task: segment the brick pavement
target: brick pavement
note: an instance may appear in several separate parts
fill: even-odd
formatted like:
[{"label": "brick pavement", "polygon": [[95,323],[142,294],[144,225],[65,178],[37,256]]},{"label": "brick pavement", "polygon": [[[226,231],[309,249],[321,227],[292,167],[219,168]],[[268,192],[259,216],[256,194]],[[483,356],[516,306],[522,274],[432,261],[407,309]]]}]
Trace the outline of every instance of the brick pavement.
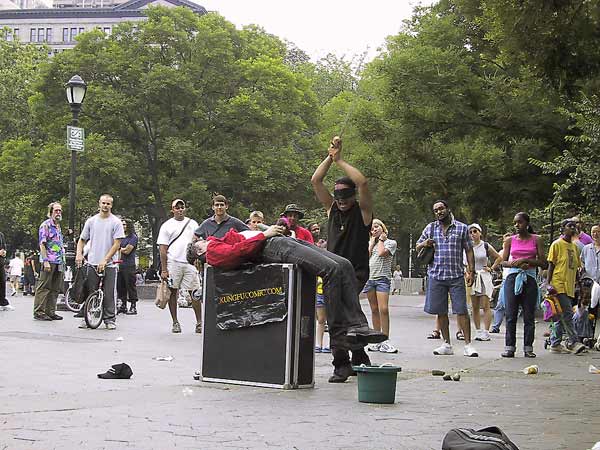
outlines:
[{"label": "brick pavement", "polygon": [[[0,449],[213,449],[440,449],[444,432],[454,427],[500,426],[522,450],[553,449],[589,449],[600,437],[600,415],[596,414],[600,376],[587,373],[589,363],[600,366],[600,352],[577,355],[551,355],[542,350],[544,323],[538,324],[535,361],[518,358],[506,361],[498,356],[503,346],[503,335],[494,335],[492,342],[476,343],[480,358],[462,357],[462,344],[455,345],[456,356],[434,357],[430,350],[440,342],[424,339],[434,320],[422,312],[423,296],[394,296],[391,301],[392,341],[402,352],[395,355],[371,354],[374,363],[391,362],[401,366],[395,405],[359,404],[355,378],[342,385],[330,385],[326,381],[331,371],[330,355],[317,354],[315,389],[290,391],[194,382],[191,374],[198,368],[200,336],[193,333],[194,323],[192,310],[179,310],[183,334],[171,335],[169,314],[154,307],[151,302],[140,302],[138,316],[119,316],[117,331],[77,329],[77,320],[64,311],[65,321],[41,322],[31,320],[32,297],[12,297],[15,312],[0,312]],[[135,373],[131,380],[99,380],[95,376],[117,362],[129,362]],[[429,373],[432,368],[452,372],[463,370],[461,382],[445,382]],[[533,362],[541,366],[539,375],[523,375],[519,370]],[[157,355],[173,355],[171,363],[152,360]]]}]

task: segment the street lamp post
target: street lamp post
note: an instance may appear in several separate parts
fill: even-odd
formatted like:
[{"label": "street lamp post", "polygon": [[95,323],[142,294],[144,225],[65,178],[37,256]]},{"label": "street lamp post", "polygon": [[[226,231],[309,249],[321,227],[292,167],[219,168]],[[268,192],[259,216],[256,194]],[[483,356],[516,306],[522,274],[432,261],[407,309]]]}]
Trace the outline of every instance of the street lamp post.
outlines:
[{"label": "street lamp post", "polygon": [[67,136],[67,145],[71,153],[71,164],[69,194],[69,233],[70,237],[67,241],[66,258],[68,266],[73,267],[75,260],[75,245],[74,234],[76,210],[76,178],[77,162],[76,153],[83,150],[83,130],[78,128],[79,121],[78,118],[87,89],[87,85],[79,75],[74,75],[66,85],[66,90],[67,100],[71,108],[72,114],[72,118],[71,127],[68,127]]}]

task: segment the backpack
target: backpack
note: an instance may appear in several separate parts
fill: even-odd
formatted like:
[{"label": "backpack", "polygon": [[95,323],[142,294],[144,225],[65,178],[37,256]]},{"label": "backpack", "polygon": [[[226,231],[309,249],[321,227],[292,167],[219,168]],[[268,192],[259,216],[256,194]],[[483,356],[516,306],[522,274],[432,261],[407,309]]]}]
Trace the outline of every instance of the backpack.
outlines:
[{"label": "backpack", "polygon": [[456,428],[449,431],[444,438],[442,445],[442,450],[519,450],[517,446],[497,427],[491,426],[478,430],[463,428]]}]

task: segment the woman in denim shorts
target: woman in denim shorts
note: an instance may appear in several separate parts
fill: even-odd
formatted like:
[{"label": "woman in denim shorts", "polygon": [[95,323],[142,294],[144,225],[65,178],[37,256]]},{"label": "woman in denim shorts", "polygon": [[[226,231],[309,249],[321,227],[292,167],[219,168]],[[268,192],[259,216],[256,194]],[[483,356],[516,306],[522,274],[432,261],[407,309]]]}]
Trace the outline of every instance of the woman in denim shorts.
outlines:
[{"label": "woman in denim shorts", "polygon": [[[371,236],[369,247],[370,260],[369,261],[370,272],[369,279],[365,285],[362,292],[367,294],[372,314],[373,328],[389,336],[389,311],[388,307],[390,290],[392,275],[392,267],[393,257],[397,248],[396,240],[388,239],[387,235],[388,231],[384,223],[378,219],[374,219],[372,223]],[[390,343],[389,339],[378,344],[371,344],[367,347],[369,351],[378,351],[386,353],[396,353],[399,351]]]}]

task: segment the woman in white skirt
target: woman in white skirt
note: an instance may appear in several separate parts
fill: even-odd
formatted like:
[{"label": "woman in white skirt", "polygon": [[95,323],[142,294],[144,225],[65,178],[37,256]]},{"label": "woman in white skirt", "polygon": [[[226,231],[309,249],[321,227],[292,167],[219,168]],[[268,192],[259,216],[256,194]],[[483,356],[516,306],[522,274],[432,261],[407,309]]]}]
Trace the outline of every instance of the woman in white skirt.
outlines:
[{"label": "woman in white skirt", "polygon": [[396,265],[393,273],[392,282],[392,290],[391,294],[400,293],[401,289],[401,285],[403,277],[402,271],[401,270],[400,265]]},{"label": "woman in white skirt", "polygon": [[[490,298],[493,291],[493,287],[491,271],[501,264],[502,258],[500,254],[488,243],[482,240],[482,229],[479,224],[475,223],[468,226],[469,235],[473,243],[473,248],[475,260],[475,268],[476,276],[473,284],[470,288],[470,296],[471,300],[473,321],[476,331],[474,339],[480,341],[490,341],[489,331],[492,320],[492,314],[490,306]],[[484,329],[481,328],[481,310],[483,310],[483,319]],[[494,261],[491,267],[489,265],[490,258]]]}]

